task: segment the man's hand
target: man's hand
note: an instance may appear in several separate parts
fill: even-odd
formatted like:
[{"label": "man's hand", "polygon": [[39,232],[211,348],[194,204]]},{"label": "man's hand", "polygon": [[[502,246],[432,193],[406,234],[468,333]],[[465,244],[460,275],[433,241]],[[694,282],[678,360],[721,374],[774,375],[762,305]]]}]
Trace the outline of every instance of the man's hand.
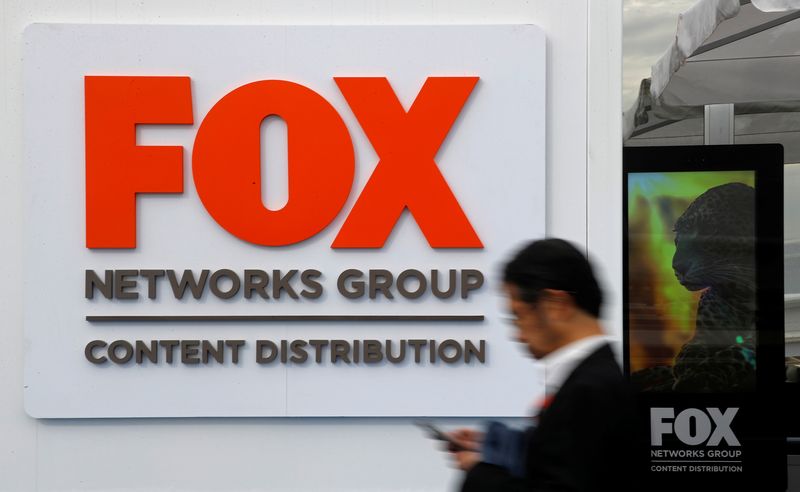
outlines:
[{"label": "man's hand", "polygon": [[471,451],[461,451],[453,453],[455,461],[455,466],[464,472],[468,471],[478,463],[481,461],[481,454],[477,452]]},{"label": "man's hand", "polygon": [[484,436],[483,433],[474,429],[466,428],[462,428],[449,432],[448,434],[452,439],[465,448],[476,451],[479,450]]},{"label": "man's hand", "polygon": [[480,446],[483,439],[483,433],[470,428],[463,428],[452,431],[448,434],[453,440],[466,449],[464,450],[449,449],[455,461],[455,466],[464,471],[468,471],[476,464],[481,461]]}]

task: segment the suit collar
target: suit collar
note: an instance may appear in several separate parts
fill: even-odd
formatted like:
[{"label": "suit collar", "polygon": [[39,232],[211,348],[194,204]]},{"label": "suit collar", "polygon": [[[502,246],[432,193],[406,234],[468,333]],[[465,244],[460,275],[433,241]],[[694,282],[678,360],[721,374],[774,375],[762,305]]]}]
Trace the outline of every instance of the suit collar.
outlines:
[{"label": "suit collar", "polygon": [[603,335],[596,335],[583,338],[575,341],[562,347],[542,358],[541,361],[544,365],[545,375],[546,395],[554,395],[567,380],[573,372],[584,360],[595,352],[602,346],[607,344],[607,337]]}]

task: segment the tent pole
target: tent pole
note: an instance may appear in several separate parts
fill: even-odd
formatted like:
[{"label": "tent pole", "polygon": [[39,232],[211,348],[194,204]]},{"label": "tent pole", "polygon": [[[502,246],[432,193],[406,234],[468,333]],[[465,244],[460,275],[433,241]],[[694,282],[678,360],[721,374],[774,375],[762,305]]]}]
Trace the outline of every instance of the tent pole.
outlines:
[{"label": "tent pole", "polygon": [[734,143],[734,104],[713,104],[711,105],[705,105],[704,132],[704,145],[722,145]]}]

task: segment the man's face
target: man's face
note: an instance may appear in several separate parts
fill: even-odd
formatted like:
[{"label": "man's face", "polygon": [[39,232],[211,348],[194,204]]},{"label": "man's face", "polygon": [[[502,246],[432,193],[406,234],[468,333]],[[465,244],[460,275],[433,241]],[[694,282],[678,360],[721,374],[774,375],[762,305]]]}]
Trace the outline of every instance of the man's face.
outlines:
[{"label": "man's face", "polygon": [[508,297],[508,304],[510,312],[517,330],[517,341],[526,345],[533,357],[539,359],[550,353],[558,347],[556,332],[550,317],[547,294],[544,291],[542,297],[533,304],[522,300],[519,288],[512,284],[507,284],[503,287]]}]

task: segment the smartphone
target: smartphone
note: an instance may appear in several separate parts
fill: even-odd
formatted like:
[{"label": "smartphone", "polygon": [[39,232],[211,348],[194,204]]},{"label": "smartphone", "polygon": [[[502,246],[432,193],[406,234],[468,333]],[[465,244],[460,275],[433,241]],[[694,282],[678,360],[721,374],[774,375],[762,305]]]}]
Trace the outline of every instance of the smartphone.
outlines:
[{"label": "smartphone", "polygon": [[447,434],[431,423],[426,421],[418,421],[414,424],[426,431],[431,438],[445,442],[448,444],[449,450],[456,452],[461,451],[465,451],[472,450],[453,440],[448,434]]}]

